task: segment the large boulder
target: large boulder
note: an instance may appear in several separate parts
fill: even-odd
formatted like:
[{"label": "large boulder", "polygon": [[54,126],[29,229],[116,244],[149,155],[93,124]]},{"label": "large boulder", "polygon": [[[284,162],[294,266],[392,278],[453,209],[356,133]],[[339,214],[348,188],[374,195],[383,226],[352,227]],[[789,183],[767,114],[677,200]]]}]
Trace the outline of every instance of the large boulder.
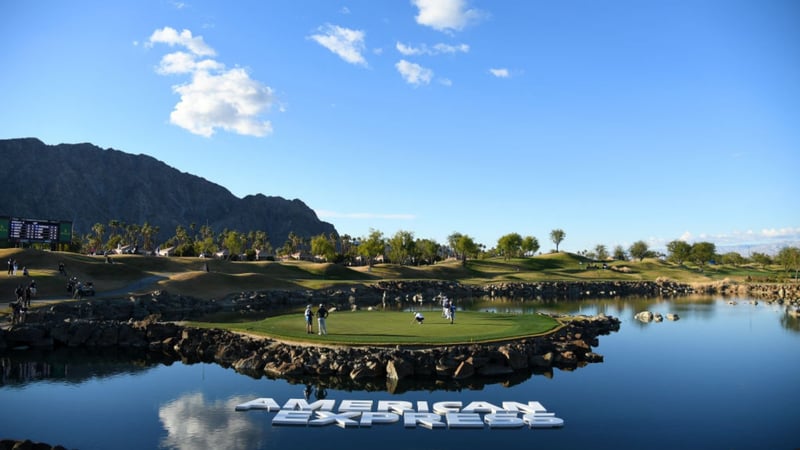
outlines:
[{"label": "large boulder", "polygon": [[394,358],[388,362],[386,368],[387,378],[396,380],[400,380],[414,375],[414,367],[413,363],[403,358]]},{"label": "large boulder", "polygon": [[473,366],[469,362],[465,361],[458,366],[453,374],[453,379],[459,380],[460,379],[465,379],[471,377],[475,374],[475,370]]},{"label": "large boulder", "polygon": [[523,369],[528,367],[528,358],[521,352],[515,349],[508,345],[505,345],[498,348],[499,353],[503,355],[510,368],[514,370],[518,370]]},{"label": "large boulder", "polygon": [[46,330],[39,327],[26,325],[12,327],[6,334],[6,338],[9,347],[23,347],[46,348],[53,346],[52,338],[48,336]]}]

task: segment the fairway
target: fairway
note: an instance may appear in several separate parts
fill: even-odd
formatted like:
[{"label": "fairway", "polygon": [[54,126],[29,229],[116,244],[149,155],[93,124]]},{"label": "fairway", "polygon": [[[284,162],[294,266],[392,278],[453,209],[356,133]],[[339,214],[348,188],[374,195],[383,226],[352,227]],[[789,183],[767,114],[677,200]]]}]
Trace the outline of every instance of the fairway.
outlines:
[{"label": "fairway", "polygon": [[454,324],[435,311],[425,312],[424,324],[415,323],[412,312],[380,311],[333,311],[327,319],[328,334],[324,336],[317,335],[317,322],[314,318],[314,334],[306,334],[302,310],[294,314],[283,315],[252,322],[236,323],[194,323],[199,326],[220,328],[262,335],[290,341],[307,342],[311,344],[327,343],[349,345],[432,345],[474,343],[513,339],[542,334],[559,327],[560,323],[551,317],[538,314],[500,314],[481,312],[456,312]]}]

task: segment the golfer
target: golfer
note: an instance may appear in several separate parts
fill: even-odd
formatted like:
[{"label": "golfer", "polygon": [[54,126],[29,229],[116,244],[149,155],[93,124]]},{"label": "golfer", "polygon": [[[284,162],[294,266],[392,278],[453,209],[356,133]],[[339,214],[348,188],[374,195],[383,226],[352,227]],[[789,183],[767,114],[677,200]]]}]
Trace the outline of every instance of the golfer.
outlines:
[{"label": "golfer", "polygon": [[424,318],[423,314],[419,312],[416,312],[414,315],[414,319],[419,325],[423,324]]},{"label": "golfer", "polygon": [[318,335],[327,335],[326,320],[327,315],[328,317],[328,312],[324,305],[320,304],[316,314],[318,319]]}]

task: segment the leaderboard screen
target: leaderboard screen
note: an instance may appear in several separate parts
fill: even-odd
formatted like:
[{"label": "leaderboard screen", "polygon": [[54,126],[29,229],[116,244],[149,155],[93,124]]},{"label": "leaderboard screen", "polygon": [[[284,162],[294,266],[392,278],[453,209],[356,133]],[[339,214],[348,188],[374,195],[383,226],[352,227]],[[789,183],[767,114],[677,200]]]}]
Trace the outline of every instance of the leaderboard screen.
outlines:
[{"label": "leaderboard screen", "polygon": [[[13,241],[48,242],[69,242],[71,239],[71,223],[54,221],[11,218],[7,220],[8,226],[7,239]],[[0,220],[0,239],[2,239],[2,229],[6,219]]]}]

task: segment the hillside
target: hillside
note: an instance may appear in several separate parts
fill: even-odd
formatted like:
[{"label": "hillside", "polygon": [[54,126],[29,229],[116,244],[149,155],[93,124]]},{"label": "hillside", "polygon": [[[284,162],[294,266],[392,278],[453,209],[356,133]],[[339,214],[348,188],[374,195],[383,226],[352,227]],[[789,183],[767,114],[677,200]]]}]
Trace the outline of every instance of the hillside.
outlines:
[{"label": "hillside", "polygon": [[42,298],[66,299],[66,278],[58,273],[58,263],[63,262],[69,275],[87,281],[93,281],[100,297],[107,296],[124,297],[130,293],[164,290],[200,298],[219,298],[233,293],[274,289],[316,289],[357,284],[369,284],[386,280],[431,280],[454,281],[466,284],[520,283],[544,281],[651,281],[664,278],[683,283],[707,283],[726,279],[743,282],[748,276],[757,281],[767,281],[783,275],[779,268],[736,267],[721,265],[706,268],[701,272],[697,267],[684,267],[652,259],[612,262],[608,269],[587,269],[586,260],[579,256],[567,253],[542,255],[532,258],[505,260],[497,258],[468,261],[465,266],[457,261],[449,261],[429,266],[401,266],[390,264],[354,267],[325,263],[297,262],[237,262],[214,259],[120,255],[113,258],[114,264],[107,264],[104,257],[67,253],[14,248],[0,250],[0,291],[11,302],[15,286],[29,282],[22,276],[6,276],[6,260],[13,257],[21,266],[27,266],[32,278],[36,280]]},{"label": "hillside", "polygon": [[147,155],[134,155],[111,149],[102,149],[89,143],[48,145],[34,138],[0,140],[0,179],[11,188],[0,190],[0,216],[48,220],[72,221],[75,233],[86,234],[96,222],[106,225],[112,220],[141,225],[146,222],[161,229],[157,240],[164,240],[173,235],[178,225],[207,224],[216,232],[229,229],[245,232],[256,230],[266,231],[273,247],[282,246],[290,232],[303,237],[336,233],[333,225],[319,220],[314,211],[298,199],[292,200],[259,194],[237,198],[225,188],[197,176],[181,172]]}]

